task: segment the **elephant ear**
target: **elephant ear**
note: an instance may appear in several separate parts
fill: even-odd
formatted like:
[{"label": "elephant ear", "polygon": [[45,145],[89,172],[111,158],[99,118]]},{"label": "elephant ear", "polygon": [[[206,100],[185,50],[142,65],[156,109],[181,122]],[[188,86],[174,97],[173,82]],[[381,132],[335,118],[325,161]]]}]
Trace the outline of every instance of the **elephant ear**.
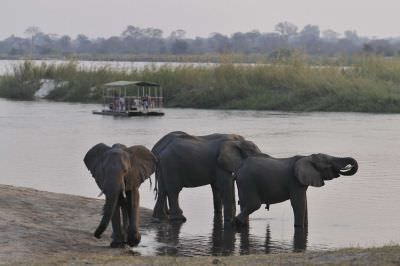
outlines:
[{"label": "elephant ear", "polygon": [[86,154],[84,158],[84,163],[95,179],[98,186],[102,189],[102,180],[103,178],[101,166],[102,156],[103,158],[104,153],[111,149],[111,148],[103,143],[99,143],[91,148]]},{"label": "elephant ear", "polygon": [[222,168],[230,172],[236,172],[241,165],[244,159],[249,156],[257,154],[262,152],[258,148],[253,142],[244,140],[242,141],[227,141],[222,144],[217,160],[218,165]]},{"label": "elephant ear", "polygon": [[324,185],[323,178],[322,174],[317,169],[314,165],[312,158],[312,156],[308,156],[298,160],[295,164],[294,171],[294,173],[300,183],[306,186],[309,186],[320,187]]},{"label": "elephant ear", "polygon": [[153,153],[145,147],[141,145],[132,146],[126,149],[130,155],[131,167],[130,173],[133,175],[134,179],[138,180],[138,184],[142,183],[146,179],[150,177],[155,171],[157,162],[157,159]]}]

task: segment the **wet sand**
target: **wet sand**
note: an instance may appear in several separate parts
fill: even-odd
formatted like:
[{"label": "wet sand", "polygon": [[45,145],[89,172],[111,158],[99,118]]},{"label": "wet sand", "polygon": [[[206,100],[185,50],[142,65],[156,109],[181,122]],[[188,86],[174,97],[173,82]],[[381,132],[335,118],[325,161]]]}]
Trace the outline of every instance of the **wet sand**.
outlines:
[{"label": "wet sand", "polygon": [[[100,253],[107,255],[118,255],[129,250],[112,249],[108,247],[111,233],[111,225],[109,226],[101,239],[94,238],[93,233],[101,218],[101,213],[104,202],[103,200],[39,191],[32,189],[1,185],[0,192],[0,264],[22,262],[43,261],[54,256],[65,255],[78,255]],[[148,223],[151,218],[151,211],[147,209],[141,209],[142,223]]]},{"label": "wet sand", "polygon": [[[69,195],[39,191],[32,189],[2,185],[0,185],[0,264],[5,265],[23,264],[28,265],[89,265],[93,264],[122,265],[216,265],[256,265],[279,264],[287,265],[298,264],[336,264],[345,265],[352,264],[367,265],[400,265],[400,249],[399,245],[369,249],[345,249],[336,251],[283,254],[216,257],[201,257],[191,258],[163,256],[151,257],[139,256],[129,248],[121,249],[112,249],[108,247],[111,233],[111,225],[100,240],[93,237],[93,233],[101,218],[101,212],[104,201],[100,199],[95,199]],[[151,210],[141,208],[141,226],[152,227]]]}]

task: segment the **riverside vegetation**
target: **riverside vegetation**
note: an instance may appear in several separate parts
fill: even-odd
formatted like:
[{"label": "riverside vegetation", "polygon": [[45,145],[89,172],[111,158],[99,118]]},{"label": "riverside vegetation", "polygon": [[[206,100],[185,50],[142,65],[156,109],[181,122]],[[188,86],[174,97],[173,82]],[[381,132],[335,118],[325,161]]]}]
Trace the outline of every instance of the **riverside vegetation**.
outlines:
[{"label": "riverside vegetation", "polygon": [[228,59],[217,65],[208,66],[191,64],[176,66],[165,65],[160,67],[150,66],[143,69],[115,70],[108,67],[94,67],[90,69],[81,69],[74,60],[63,64],[35,64],[29,61],[13,66],[13,71],[0,77],[0,97],[25,100],[33,100],[35,91],[39,90],[42,79],[52,79],[61,84],[47,96],[48,100],[79,102],[101,102],[101,84],[117,80],[143,80],[157,82],[163,86],[166,107],[182,107],[228,109],[279,110],[286,111],[343,111],[389,113],[400,113],[400,58],[395,57],[389,58],[378,56],[360,56],[331,61],[312,62],[298,55],[264,64],[234,64]]}]

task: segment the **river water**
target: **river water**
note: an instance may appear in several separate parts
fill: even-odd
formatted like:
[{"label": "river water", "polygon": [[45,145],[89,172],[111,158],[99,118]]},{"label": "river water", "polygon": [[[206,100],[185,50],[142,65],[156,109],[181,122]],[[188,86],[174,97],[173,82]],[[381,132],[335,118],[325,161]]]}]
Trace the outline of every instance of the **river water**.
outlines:
[{"label": "river water", "polygon": [[[182,190],[180,200],[181,206],[188,221],[182,225],[164,223],[143,227],[142,241],[135,251],[143,255],[170,254],[188,256],[218,254],[232,255],[245,254],[289,252],[300,250],[322,250],[343,247],[367,247],[400,242],[400,115],[345,113],[291,113],[260,111],[233,111],[182,109],[166,109],[165,117],[150,117],[118,118],[94,115],[90,112],[101,107],[96,105],[44,102],[11,101],[0,99],[0,183],[91,197],[95,197],[100,193],[82,160],[88,149],[101,141],[109,145],[117,142],[129,145],[142,144],[150,148],[164,135],[170,131],[181,130],[198,136],[215,132],[237,133],[256,143],[264,152],[276,157],[284,157],[300,154],[306,155],[321,152],[338,156],[352,156],[359,161],[359,171],[355,176],[339,178],[328,182],[321,188],[310,187],[308,191],[309,226],[308,233],[294,231],[292,211],[289,202],[272,205],[269,211],[261,209],[251,215],[249,229],[238,232],[222,228],[220,224],[213,222],[212,194],[209,186]],[[141,185],[141,207],[153,208],[155,201],[148,181]]]}]

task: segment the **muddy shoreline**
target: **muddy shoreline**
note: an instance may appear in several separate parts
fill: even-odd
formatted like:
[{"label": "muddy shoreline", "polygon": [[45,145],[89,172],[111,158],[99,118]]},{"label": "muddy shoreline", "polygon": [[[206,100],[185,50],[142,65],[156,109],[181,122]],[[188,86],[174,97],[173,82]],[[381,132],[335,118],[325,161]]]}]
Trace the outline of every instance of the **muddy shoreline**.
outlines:
[{"label": "muddy shoreline", "polygon": [[[99,240],[92,236],[101,218],[102,200],[64,194],[45,192],[27,188],[0,185],[0,265],[23,264],[36,265],[72,264],[76,265],[99,264],[122,265],[202,265],[207,264],[240,265],[291,264],[320,264],[325,263],[345,265],[349,264],[400,265],[400,249],[399,245],[369,249],[344,249],[335,251],[261,255],[214,257],[203,257],[189,258],[164,256],[150,257],[140,256],[129,249],[112,249],[108,247],[111,233],[110,226],[104,234],[103,238]],[[153,225],[150,210],[141,208],[141,227],[148,227]]]}]

